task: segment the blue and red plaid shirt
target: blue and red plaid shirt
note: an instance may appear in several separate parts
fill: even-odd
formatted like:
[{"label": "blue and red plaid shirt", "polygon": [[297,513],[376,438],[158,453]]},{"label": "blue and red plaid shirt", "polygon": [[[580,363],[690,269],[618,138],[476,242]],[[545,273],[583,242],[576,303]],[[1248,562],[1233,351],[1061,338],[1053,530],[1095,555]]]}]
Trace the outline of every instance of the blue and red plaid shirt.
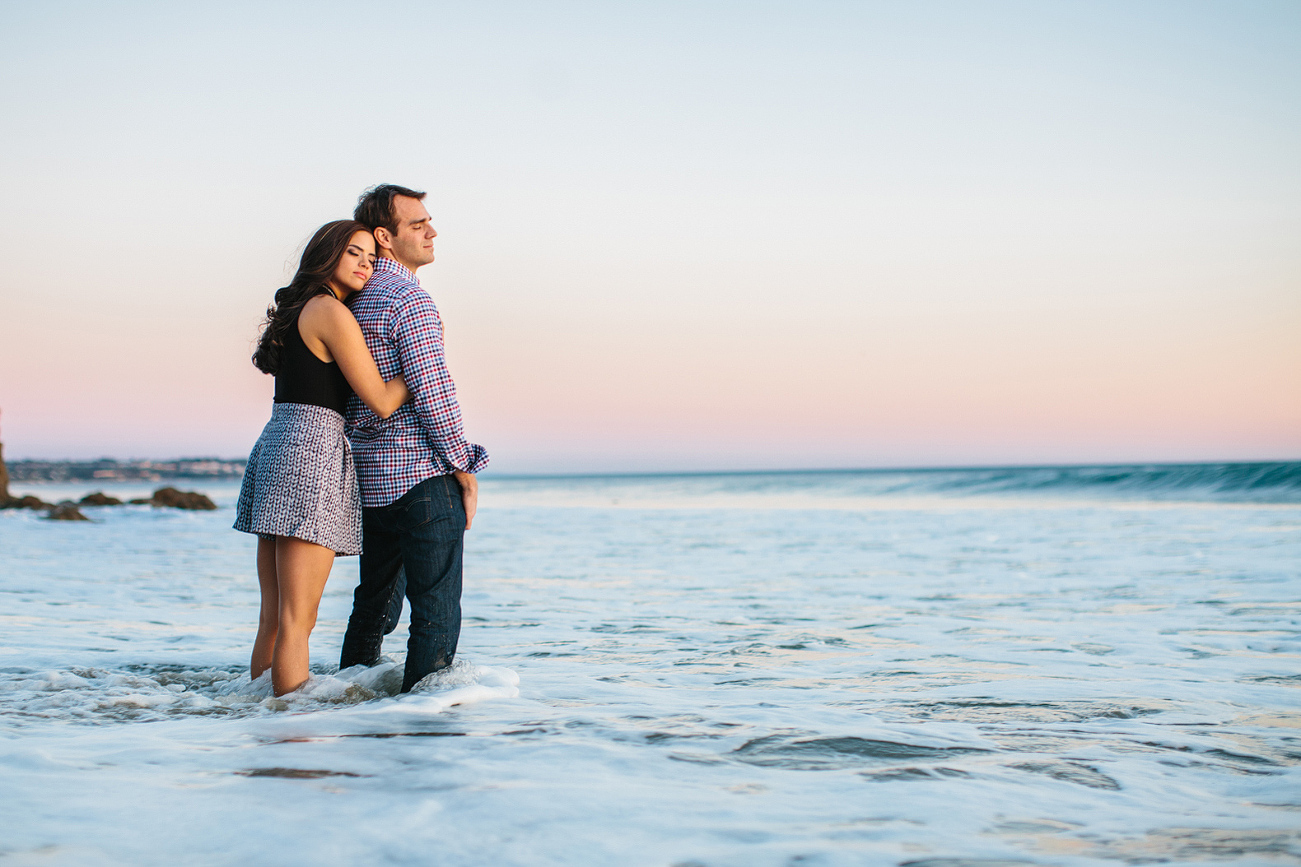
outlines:
[{"label": "blue and red plaid shirt", "polygon": [[422,480],[460,470],[476,474],[490,460],[484,447],[466,441],[454,384],[445,364],[442,323],[435,304],[410,270],[392,259],[379,258],[365,287],[351,299],[350,308],[361,327],[369,349],[385,381],[401,373],[414,397],[385,420],[375,415],[354,395],[349,402],[346,417],[360,484],[363,507],[388,506]]}]

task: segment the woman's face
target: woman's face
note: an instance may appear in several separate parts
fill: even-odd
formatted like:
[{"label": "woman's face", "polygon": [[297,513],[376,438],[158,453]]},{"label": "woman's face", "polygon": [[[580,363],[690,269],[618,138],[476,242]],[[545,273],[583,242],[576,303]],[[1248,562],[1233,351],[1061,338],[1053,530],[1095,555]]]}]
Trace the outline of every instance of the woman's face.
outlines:
[{"label": "woman's face", "polygon": [[371,276],[376,256],[376,248],[373,236],[369,231],[359,230],[351,238],[330,280],[331,287],[344,296],[360,291]]}]

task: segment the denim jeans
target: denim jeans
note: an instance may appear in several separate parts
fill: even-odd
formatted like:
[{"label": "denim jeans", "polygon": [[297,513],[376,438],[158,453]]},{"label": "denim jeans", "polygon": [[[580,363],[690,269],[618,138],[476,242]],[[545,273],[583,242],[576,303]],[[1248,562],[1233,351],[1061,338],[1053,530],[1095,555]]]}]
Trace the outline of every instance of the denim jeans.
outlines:
[{"label": "denim jeans", "polygon": [[405,693],[425,676],[452,664],[460,633],[463,544],[466,519],[459,485],[452,475],[434,477],[419,483],[389,506],[363,509],[363,551],[360,562],[360,582],[354,593],[354,605],[343,643],[340,667],[378,664],[384,637],[396,624],[404,594],[411,604],[410,636],[402,689]]}]

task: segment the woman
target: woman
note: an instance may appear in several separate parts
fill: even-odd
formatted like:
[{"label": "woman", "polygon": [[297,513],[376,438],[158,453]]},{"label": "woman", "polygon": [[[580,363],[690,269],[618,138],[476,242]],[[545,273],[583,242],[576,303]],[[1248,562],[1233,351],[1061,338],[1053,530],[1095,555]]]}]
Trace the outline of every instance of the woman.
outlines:
[{"label": "woman", "polygon": [[358,486],[350,447],[344,433],[344,410],[353,391],[376,414],[385,419],[411,396],[400,376],[384,383],[356,321],[343,302],[365,285],[372,272],[377,247],[369,230],[353,220],[340,220],[321,227],[307,245],[292,283],[277,291],[252,361],[260,370],[276,376],[273,414],[251,452],[240,492],[234,529],[258,534],[257,565],[261,594],[259,625],[249,672],[254,680],[270,668],[276,696],[299,689],[309,678],[308,640],[335,554],[348,555],[361,552],[361,512]]}]

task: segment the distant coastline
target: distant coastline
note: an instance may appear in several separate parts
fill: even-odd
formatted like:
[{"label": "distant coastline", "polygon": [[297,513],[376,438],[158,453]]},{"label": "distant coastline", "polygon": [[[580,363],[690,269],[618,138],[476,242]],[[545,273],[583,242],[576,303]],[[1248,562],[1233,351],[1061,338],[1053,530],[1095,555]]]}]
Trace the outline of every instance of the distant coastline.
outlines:
[{"label": "distant coastline", "polygon": [[194,478],[213,479],[229,479],[242,477],[246,461],[242,459],[225,459],[206,457],[197,457],[165,461],[143,460],[122,461],[106,458],[93,461],[59,461],[23,460],[7,462],[10,482],[120,481],[153,481]]}]

